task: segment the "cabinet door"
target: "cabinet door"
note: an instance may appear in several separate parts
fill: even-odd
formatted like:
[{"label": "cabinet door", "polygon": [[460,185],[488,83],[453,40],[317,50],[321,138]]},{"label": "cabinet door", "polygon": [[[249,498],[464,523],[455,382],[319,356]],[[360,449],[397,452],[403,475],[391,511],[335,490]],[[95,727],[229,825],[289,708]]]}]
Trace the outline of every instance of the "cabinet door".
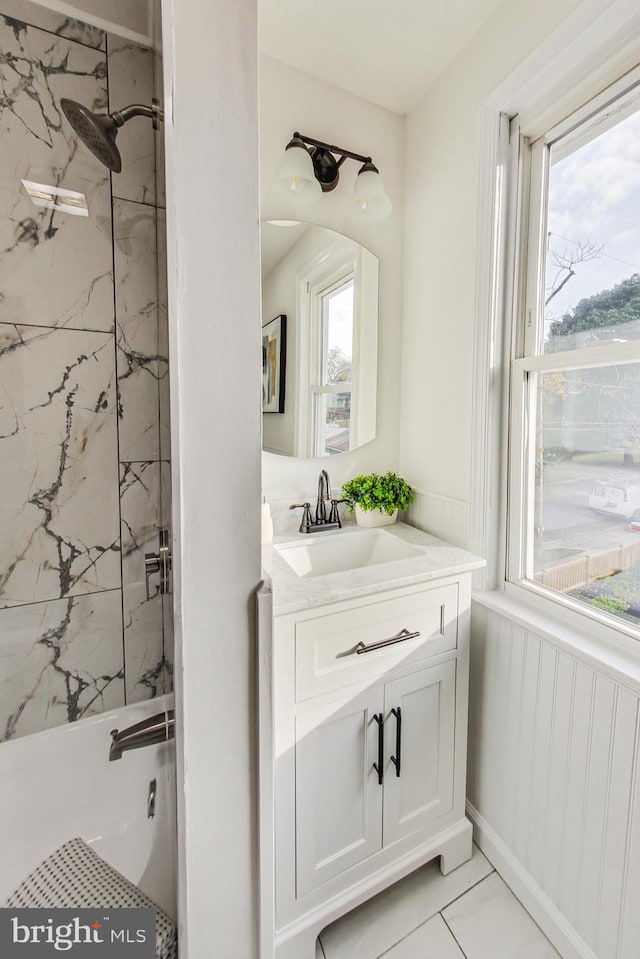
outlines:
[{"label": "cabinet door", "polygon": [[[426,827],[453,808],[453,772],[455,708],[455,660],[423,670],[385,684],[385,745],[383,838],[385,846]],[[397,759],[398,745],[400,753],[400,774],[391,757]]]},{"label": "cabinet door", "polygon": [[382,849],[382,788],[372,764],[378,762],[378,725],[374,716],[382,715],[384,696],[382,684],[361,694],[298,713],[296,720],[296,828],[297,898]]}]

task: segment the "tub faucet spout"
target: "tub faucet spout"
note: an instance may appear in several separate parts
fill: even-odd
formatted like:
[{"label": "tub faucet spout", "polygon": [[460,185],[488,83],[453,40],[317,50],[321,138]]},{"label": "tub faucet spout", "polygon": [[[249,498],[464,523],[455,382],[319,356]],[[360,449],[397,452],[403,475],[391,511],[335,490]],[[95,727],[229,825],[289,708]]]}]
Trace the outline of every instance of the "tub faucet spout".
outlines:
[{"label": "tub faucet spout", "polygon": [[116,729],[111,732],[112,740],[109,752],[109,761],[121,759],[123,752],[167,741],[175,737],[175,715],[174,710],[167,710],[121,731]]}]

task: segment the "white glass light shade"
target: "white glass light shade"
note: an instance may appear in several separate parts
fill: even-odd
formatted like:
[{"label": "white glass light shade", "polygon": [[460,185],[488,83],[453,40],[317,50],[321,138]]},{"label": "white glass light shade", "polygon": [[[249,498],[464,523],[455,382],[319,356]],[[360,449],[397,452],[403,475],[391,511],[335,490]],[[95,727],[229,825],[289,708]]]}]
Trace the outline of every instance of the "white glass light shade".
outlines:
[{"label": "white glass light shade", "polygon": [[380,222],[390,215],[392,208],[391,201],[385,192],[380,174],[374,170],[365,170],[357,175],[354,188],[353,201],[361,217],[371,222]]},{"label": "white glass light shade", "polygon": [[288,197],[297,205],[310,205],[319,200],[322,194],[321,186],[315,176],[312,159],[307,149],[303,147],[291,146],[285,152],[276,179],[275,185],[279,193]]}]

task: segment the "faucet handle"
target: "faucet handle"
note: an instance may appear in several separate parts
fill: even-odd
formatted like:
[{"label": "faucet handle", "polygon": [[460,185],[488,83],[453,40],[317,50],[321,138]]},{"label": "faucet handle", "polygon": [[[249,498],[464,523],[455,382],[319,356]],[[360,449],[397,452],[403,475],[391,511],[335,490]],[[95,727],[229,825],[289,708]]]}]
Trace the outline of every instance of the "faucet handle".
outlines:
[{"label": "faucet handle", "polygon": [[342,528],[341,520],[339,515],[338,508],[339,504],[350,502],[348,499],[331,499],[331,509],[329,519],[329,523],[337,523],[339,528]]},{"label": "faucet handle", "polygon": [[299,530],[299,532],[304,533],[310,532],[313,523],[311,513],[311,504],[307,502],[302,504],[292,504],[289,506],[289,510],[297,509],[298,508],[303,509],[303,514]]}]

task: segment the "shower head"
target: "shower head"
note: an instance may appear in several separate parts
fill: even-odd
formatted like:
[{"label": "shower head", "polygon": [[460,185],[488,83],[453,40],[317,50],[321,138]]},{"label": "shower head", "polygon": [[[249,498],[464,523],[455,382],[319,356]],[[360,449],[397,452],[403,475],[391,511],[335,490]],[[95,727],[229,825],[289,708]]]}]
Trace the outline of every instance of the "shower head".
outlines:
[{"label": "shower head", "polygon": [[109,169],[114,172],[119,173],[122,168],[121,156],[115,142],[118,126],[113,116],[94,113],[81,104],[69,99],[62,99],[60,104],[67,119],[79,137],[88,149]]},{"label": "shower head", "polygon": [[155,129],[158,121],[164,118],[155,100],[151,106],[133,104],[110,114],[96,114],[83,105],[75,101],[63,98],[60,102],[63,112],[74,130],[88,149],[110,170],[117,173],[121,172],[122,164],[120,153],[116,145],[117,129],[134,116],[145,116],[151,118]]}]

